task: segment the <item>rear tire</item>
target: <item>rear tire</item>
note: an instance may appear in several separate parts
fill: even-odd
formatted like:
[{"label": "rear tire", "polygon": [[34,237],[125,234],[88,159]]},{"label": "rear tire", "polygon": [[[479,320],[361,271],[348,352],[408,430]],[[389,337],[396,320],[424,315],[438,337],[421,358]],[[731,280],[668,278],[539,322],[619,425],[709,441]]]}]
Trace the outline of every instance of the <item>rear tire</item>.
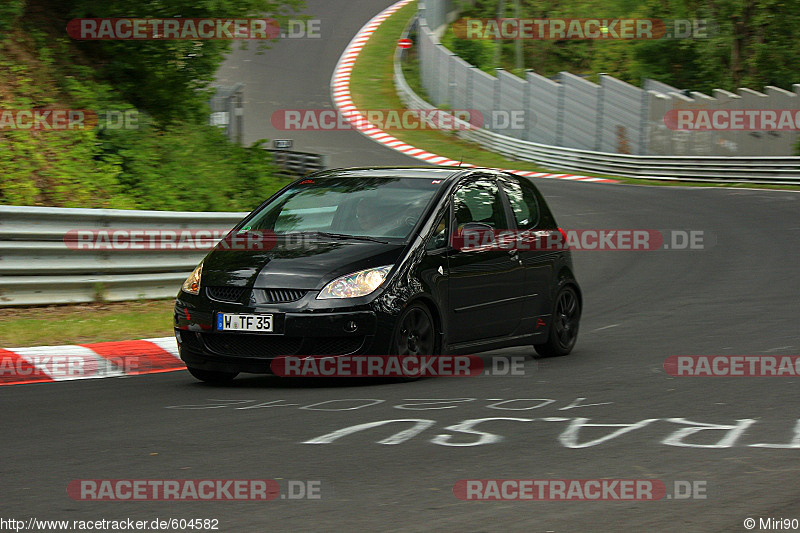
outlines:
[{"label": "rear tire", "polygon": [[238,372],[226,372],[205,370],[191,367],[187,367],[188,371],[197,379],[204,382],[217,385],[230,383],[238,374]]},{"label": "rear tire", "polygon": [[560,289],[556,297],[548,340],[541,344],[534,344],[535,352],[544,357],[565,356],[571,352],[577,340],[581,310],[581,304],[576,289],[569,284]]}]

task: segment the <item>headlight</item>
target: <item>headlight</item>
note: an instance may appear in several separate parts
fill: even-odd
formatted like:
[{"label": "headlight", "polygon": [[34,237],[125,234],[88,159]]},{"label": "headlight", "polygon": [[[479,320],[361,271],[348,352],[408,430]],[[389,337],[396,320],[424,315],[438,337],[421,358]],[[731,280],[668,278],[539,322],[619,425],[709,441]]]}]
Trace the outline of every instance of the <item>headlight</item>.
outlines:
[{"label": "headlight", "polygon": [[203,263],[201,262],[194,270],[191,274],[182,285],[182,291],[190,294],[197,295],[199,294],[200,285]]},{"label": "headlight", "polygon": [[326,299],[351,298],[365,296],[373,292],[382,284],[393,265],[388,265],[355,272],[336,279],[327,284],[318,295],[316,299]]}]

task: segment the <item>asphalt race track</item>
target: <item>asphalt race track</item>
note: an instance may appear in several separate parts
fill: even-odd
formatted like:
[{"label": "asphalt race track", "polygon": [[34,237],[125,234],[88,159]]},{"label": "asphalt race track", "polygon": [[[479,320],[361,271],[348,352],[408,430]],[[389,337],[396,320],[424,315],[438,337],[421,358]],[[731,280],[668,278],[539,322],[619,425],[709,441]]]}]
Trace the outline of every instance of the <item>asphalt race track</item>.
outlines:
[{"label": "asphalt race track", "polygon": [[[671,355],[800,355],[800,236],[800,195],[794,192],[608,185],[536,180],[564,229],[647,229],[703,232],[703,250],[579,251],[573,257],[586,300],[578,345],[570,357],[532,359],[533,349],[507,350],[499,354],[524,358],[525,376],[481,376],[474,378],[429,378],[409,383],[239,377],[230,388],[201,385],[187,373],[0,387],[3,454],[0,499],[4,517],[74,520],[200,518],[219,519],[219,531],[313,530],[462,531],[744,531],[745,518],[800,518],[800,434],[796,434],[799,377],[669,377],[663,366]],[[352,34],[389,2],[310,2],[308,12],[322,19],[326,45],[315,54],[306,41],[286,42],[244,67],[235,56],[221,74],[230,77],[238,65],[248,86],[247,139],[271,136],[258,130],[274,108],[333,107],[326,89],[333,65]],[[264,502],[125,502],[75,501],[67,495],[67,484],[82,479],[276,479],[283,491],[290,481],[319,481],[319,499],[280,499]],[[657,501],[460,501],[452,487],[462,479],[601,479],[661,479],[669,495]],[[296,149],[328,149],[336,165],[409,163],[408,159],[351,132],[296,135]],[[339,437],[329,434],[354,425],[405,419]],[[687,481],[703,490],[683,499],[674,485]],[[281,47],[301,44],[298,57]],[[270,87],[254,87],[262,79]]]}]

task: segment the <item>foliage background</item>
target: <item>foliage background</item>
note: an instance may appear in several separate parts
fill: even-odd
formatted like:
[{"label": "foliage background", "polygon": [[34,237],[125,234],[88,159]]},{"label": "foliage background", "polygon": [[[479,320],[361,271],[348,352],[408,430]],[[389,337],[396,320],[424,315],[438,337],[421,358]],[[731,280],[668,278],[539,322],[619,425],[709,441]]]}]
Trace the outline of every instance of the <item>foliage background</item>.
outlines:
[{"label": "foliage background", "polygon": [[[709,29],[709,38],[688,39],[624,40],[523,40],[524,66],[546,76],[566,71],[596,79],[598,73],[606,73],[638,86],[643,78],[652,78],[679,88],[709,93],[716,88],[732,91],[745,86],[759,91],[763,86],[771,85],[791,90],[792,84],[800,82],[800,5],[797,0],[520,0],[520,18],[654,18],[669,21],[676,19],[706,19]],[[493,53],[486,53],[486,48],[494,43],[490,41],[458,43],[451,29],[442,41],[455,52],[466,47],[483,60],[473,63],[487,71],[498,66],[521,75],[515,64],[514,41],[497,41],[500,51],[499,64],[495,64]],[[475,0],[474,4],[460,0],[461,17],[497,18],[500,0]],[[515,0],[503,0],[503,17],[515,17]]]},{"label": "foliage background", "polygon": [[222,129],[208,125],[209,84],[231,43],[224,41],[75,41],[66,36],[66,22],[75,17],[221,17],[270,16],[282,22],[303,6],[300,0],[83,0],[3,0],[0,6],[0,109],[42,109],[139,110],[139,129],[112,129],[103,127],[74,131],[52,131],[0,130],[0,204],[202,211],[251,209],[288,180],[278,174],[269,154],[258,143],[246,148],[229,143]]}]

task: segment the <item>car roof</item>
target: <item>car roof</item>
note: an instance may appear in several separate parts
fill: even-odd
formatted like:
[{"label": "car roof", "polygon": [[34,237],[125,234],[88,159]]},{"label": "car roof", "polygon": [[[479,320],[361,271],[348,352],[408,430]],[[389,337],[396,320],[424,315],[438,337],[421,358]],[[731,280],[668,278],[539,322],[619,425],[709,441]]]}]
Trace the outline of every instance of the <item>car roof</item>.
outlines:
[{"label": "car roof", "polygon": [[428,167],[421,167],[408,166],[406,167],[369,167],[347,168],[332,169],[323,171],[314,175],[314,178],[367,177],[393,177],[449,180],[450,178],[477,170],[488,171],[488,169],[479,169],[475,167],[454,167],[450,166]]}]

